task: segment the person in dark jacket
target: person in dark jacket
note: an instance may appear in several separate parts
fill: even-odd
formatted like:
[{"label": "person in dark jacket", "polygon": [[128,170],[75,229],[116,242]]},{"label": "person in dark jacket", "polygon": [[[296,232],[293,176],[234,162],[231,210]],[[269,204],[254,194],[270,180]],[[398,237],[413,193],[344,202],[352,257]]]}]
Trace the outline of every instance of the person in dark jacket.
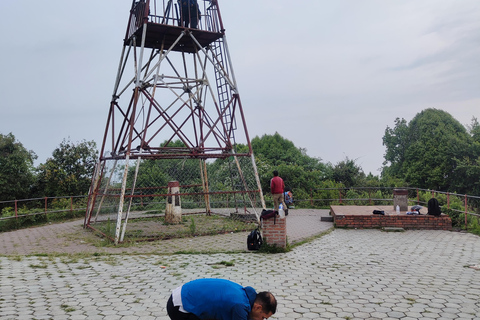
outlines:
[{"label": "person in dark jacket", "polygon": [[200,12],[197,0],[180,0],[180,8],[182,21],[184,26],[188,28],[190,25],[190,28],[197,28],[198,22],[200,19],[201,12]]},{"label": "person in dark jacket", "polygon": [[261,292],[257,294],[254,288],[248,286],[244,287],[231,281],[223,279],[197,279],[184,284],[178,288],[174,289],[167,303],[167,311],[171,320],[204,320],[208,319],[217,320],[260,320],[267,319],[275,313],[277,304],[275,297],[269,292]]}]

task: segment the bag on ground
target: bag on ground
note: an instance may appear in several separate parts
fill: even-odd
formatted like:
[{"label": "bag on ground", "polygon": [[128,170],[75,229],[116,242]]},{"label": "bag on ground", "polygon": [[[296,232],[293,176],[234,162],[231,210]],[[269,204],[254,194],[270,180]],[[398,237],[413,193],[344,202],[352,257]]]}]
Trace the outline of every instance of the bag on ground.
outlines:
[{"label": "bag on ground", "polygon": [[251,232],[247,237],[247,246],[248,250],[259,250],[263,242],[262,237],[259,230],[257,229],[256,229],[252,231]]}]

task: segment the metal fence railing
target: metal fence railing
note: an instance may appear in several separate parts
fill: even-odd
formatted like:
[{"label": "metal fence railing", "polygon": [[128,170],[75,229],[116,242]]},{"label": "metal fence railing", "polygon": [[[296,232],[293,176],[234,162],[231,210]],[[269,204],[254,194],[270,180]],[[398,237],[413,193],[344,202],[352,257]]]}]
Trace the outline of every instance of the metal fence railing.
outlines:
[{"label": "metal fence railing", "polygon": [[127,39],[138,30],[137,29],[141,28],[144,22],[165,26],[179,27],[184,26],[190,27],[198,30],[218,33],[222,32],[222,24],[216,3],[209,1],[198,1],[195,10],[193,7],[186,9],[181,5],[180,1],[170,0],[141,0],[133,3],[131,11],[127,34]]},{"label": "metal fence railing", "polygon": [[86,200],[87,196],[63,196],[61,197],[48,197],[24,199],[5,201],[0,201],[0,220],[16,219],[29,216],[38,215],[42,215],[65,212],[82,211],[86,210]]},{"label": "metal fence railing", "polygon": [[[6,201],[0,201],[0,228],[2,222],[30,218],[37,216],[60,217],[75,213],[80,217],[85,213],[87,205],[87,196],[66,196],[62,197],[47,197]],[[393,188],[357,187],[359,188],[319,188],[311,189],[309,196],[302,199],[294,198],[294,206],[308,208],[324,208],[333,205],[393,205]],[[456,215],[458,223],[462,222],[467,230],[469,222],[473,219],[480,221],[480,197],[476,196],[409,187],[404,189],[408,189],[408,204],[426,206],[429,199],[433,197],[437,198],[443,210]],[[149,189],[140,189],[141,194],[137,199],[142,208],[150,202],[158,201],[163,204],[166,194],[149,194]],[[225,195],[221,192],[212,192],[222,197],[223,206],[231,206],[229,195]],[[266,206],[274,205],[267,197]],[[188,197],[186,197],[184,205],[188,205]],[[162,199],[155,199],[158,195]],[[204,195],[200,191],[198,195]]]}]

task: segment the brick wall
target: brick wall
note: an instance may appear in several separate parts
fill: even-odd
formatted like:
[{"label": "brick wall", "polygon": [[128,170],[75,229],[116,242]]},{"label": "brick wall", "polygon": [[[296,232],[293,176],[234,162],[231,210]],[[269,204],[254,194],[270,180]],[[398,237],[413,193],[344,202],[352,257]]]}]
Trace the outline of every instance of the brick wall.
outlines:
[{"label": "brick wall", "polygon": [[443,230],[452,230],[452,223],[451,218],[447,215],[443,214],[439,217],[428,215],[384,215],[386,216],[378,215],[338,215],[334,216],[335,227],[356,228],[371,228],[394,227],[409,229],[420,229]]},{"label": "brick wall", "polygon": [[265,242],[269,245],[275,245],[279,247],[286,248],[286,218],[280,219],[277,215],[276,219],[272,218],[266,220],[262,219],[262,236]]}]

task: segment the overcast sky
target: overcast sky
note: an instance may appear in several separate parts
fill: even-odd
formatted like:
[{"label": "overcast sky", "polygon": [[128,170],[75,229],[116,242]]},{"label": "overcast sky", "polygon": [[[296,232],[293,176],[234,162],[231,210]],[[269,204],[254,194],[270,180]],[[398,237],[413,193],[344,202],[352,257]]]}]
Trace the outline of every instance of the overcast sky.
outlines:
[{"label": "overcast sky", "polygon": [[[408,121],[425,108],[437,108],[446,111],[464,125],[470,124],[472,117],[480,118],[480,0],[468,0],[218,0],[225,27],[230,52],[251,138],[276,132],[306,150],[309,155],[334,164],[348,157],[356,160],[366,173],[379,174],[384,152],[382,137],[387,126],[393,127],[396,116]],[[132,0],[84,0],[80,1],[50,0],[0,0],[2,40],[0,44],[0,134],[12,133],[25,147],[38,155],[37,165],[44,162],[64,138],[74,142],[95,140],[100,148]]]}]

